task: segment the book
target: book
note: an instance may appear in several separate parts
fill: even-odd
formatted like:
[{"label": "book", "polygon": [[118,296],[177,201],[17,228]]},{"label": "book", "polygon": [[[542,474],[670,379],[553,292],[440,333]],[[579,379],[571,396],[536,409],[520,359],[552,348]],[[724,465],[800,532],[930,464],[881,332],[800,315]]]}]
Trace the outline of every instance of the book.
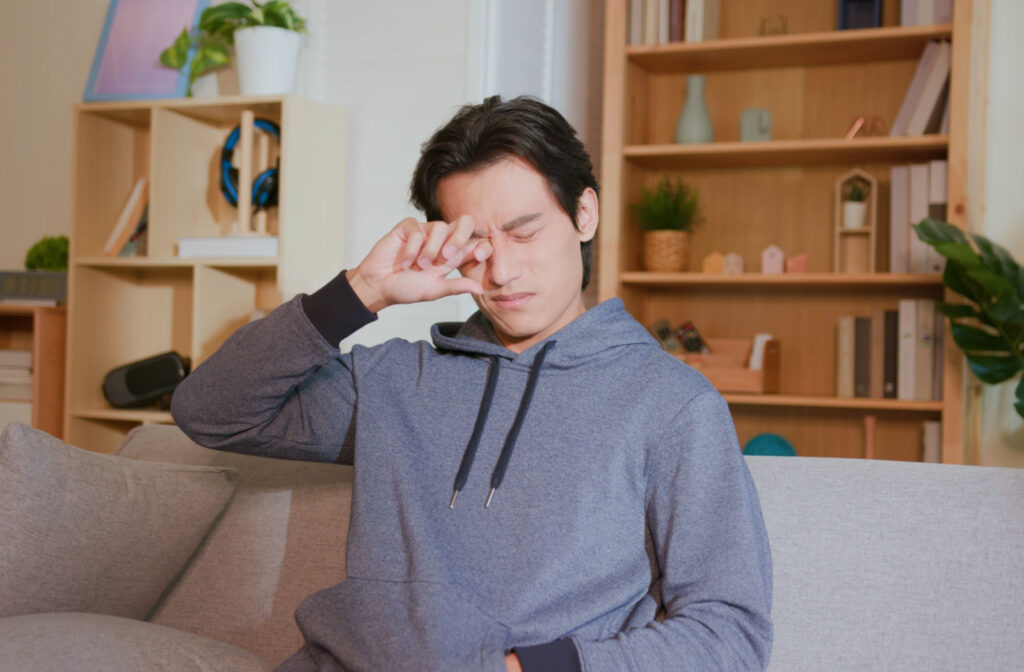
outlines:
[{"label": "book", "polygon": [[67,273],[63,271],[0,271],[0,303],[15,305],[31,305],[54,306],[64,302],[66,298],[67,280]]},{"label": "book", "polygon": [[854,397],[854,356],[855,322],[853,316],[841,316],[838,321],[837,332],[837,359],[836,382],[836,397]]},{"label": "book", "polygon": [[885,310],[874,310],[870,318],[870,382],[869,397],[874,398],[884,398],[884,388],[885,332]]},{"label": "book", "polygon": [[27,424],[31,424],[32,420],[32,405],[30,401],[14,401],[8,400],[0,404],[0,432],[9,424],[13,422],[21,422]]},{"label": "book", "polygon": [[278,238],[274,236],[224,236],[204,238],[183,238],[178,241],[178,258],[186,258],[221,257],[228,258],[273,258],[278,256]]},{"label": "book", "polygon": [[925,273],[929,272],[931,256],[928,251],[932,249],[928,244],[921,240],[917,234],[911,227],[928,217],[929,181],[929,165],[925,163],[910,165],[909,196],[908,202],[909,218],[908,226],[909,248],[909,271],[913,273]]},{"label": "book", "polygon": [[644,11],[644,30],[643,43],[646,45],[656,44],[658,40],[658,24],[659,0],[645,0]]},{"label": "book", "polygon": [[883,398],[897,398],[899,335],[898,310],[885,310],[884,315],[884,343],[884,359]]},{"label": "book", "polygon": [[934,22],[938,24],[951,23],[953,19],[953,0],[930,0],[934,3],[933,14]]},{"label": "book", "polygon": [[950,131],[950,100],[948,95],[947,95],[944,107],[942,118],[941,117],[938,133],[948,135]]},{"label": "book", "polygon": [[134,231],[134,227],[138,223],[147,204],[148,198],[147,178],[143,176],[136,181],[123,206],[112,230],[103,248],[104,255],[112,257],[117,256]]},{"label": "book", "polygon": [[940,102],[943,91],[948,85],[951,63],[951,44],[947,41],[938,42],[936,55],[927,72],[919,97],[907,122],[906,135],[913,136],[923,135]]},{"label": "book", "polygon": [[937,463],[941,462],[941,422],[933,420],[923,421],[922,432],[922,461],[930,463]]},{"label": "book", "polygon": [[681,42],[684,38],[684,14],[685,0],[670,0],[669,20],[670,24],[669,35],[670,42]]},{"label": "book", "polygon": [[935,315],[934,335],[933,340],[934,347],[932,400],[939,401],[943,399],[943,388],[945,333],[945,316],[936,310]]},{"label": "book", "polygon": [[915,350],[916,363],[915,368],[914,399],[919,400],[932,400],[933,389],[934,353],[935,301],[928,299],[920,299],[916,301],[917,306],[917,346]]},{"label": "book", "polygon": [[630,0],[630,7],[629,46],[643,45],[644,24],[643,17],[643,11],[645,0]]},{"label": "book", "polygon": [[915,299],[901,299],[898,304],[897,391],[897,398],[901,400],[915,400],[916,375],[917,325],[917,305]]},{"label": "book", "polygon": [[[946,222],[947,216],[947,163],[945,159],[929,161],[928,218]],[[944,272],[945,262],[944,257],[929,245],[926,263],[929,273],[940,273]]]},{"label": "book", "polygon": [[720,29],[720,0],[687,0],[684,22],[685,36],[685,42],[695,42],[718,39]]},{"label": "book", "polygon": [[926,78],[937,55],[938,41],[930,41],[926,44],[916,67],[910,84],[890,129],[890,136],[895,137],[907,134],[908,123],[921,94]]},{"label": "book", "polygon": [[891,166],[890,175],[890,273],[907,273],[909,269],[909,246],[910,238],[909,221],[909,166],[905,165]]},{"label": "book", "polygon": [[866,317],[855,317],[854,322],[854,396],[861,398],[869,397],[870,393],[871,340],[871,319]]},{"label": "book", "polygon": [[27,401],[32,399],[32,382],[12,382],[11,383],[0,381],[0,400]]},{"label": "book", "polygon": [[148,204],[128,240],[118,253],[117,257],[145,256],[146,252],[145,242],[147,238],[148,224]]},{"label": "book", "polygon": [[916,0],[916,12],[915,25],[931,25],[935,23],[935,4],[934,0]]},{"label": "book", "polygon": [[26,384],[31,385],[33,378],[31,370],[20,368],[0,368],[0,384]]},{"label": "book", "polygon": [[669,0],[659,0],[658,33],[658,44],[664,44],[670,42],[670,13]]},{"label": "book", "polygon": [[910,26],[917,25],[917,2],[920,0],[900,0],[900,25],[905,26]]}]

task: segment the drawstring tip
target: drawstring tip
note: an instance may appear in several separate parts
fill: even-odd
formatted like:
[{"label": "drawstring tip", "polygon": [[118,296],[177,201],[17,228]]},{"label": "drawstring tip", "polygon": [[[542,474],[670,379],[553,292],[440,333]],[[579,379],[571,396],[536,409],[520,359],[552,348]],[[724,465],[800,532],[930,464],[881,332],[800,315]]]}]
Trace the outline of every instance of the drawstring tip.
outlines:
[{"label": "drawstring tip", "polygon": [[449,508],[453,509],[458,493],[459,495],[459,490],[453,490],[453,493],[450,501]]},{"label": "drawstring tip", "polygon": [[492,499],[494,494],[495,494],[496,488],[491,488],[485,503],[485,508],[489,508]]}]

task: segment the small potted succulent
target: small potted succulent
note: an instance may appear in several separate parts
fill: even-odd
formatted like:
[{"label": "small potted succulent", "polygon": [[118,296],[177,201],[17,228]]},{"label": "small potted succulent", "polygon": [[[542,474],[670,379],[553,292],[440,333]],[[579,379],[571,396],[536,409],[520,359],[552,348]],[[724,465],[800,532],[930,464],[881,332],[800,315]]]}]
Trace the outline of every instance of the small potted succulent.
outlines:
[{"label": "small potted succulent", "polygon": [[658,272],[678,272],[686,270],[689,253],[689,235],[694,226],[701,221],[696,190],[680,180],[673,181],[663,177],[654,188],[643,188],[640,203],[629,206],[644,230],[643,264],[646,270]]},{"label": "small potted succulent", "polygon": [[866,197],[867,191],[870,187],[867,183],[860,180],[855,180],[849,183],[849,187],[846,193],[846,197],[843,202],[843,227],[849,229],[863,228],[867,209]]},{"label": "small potted succulent", "polygon": [[305,20],[297,15],[287,0],[250,1],[252,5],[241,2],[227,2],[206,8],[200,17],[198,37],[192,37],[186,27],[172,45],[160,53],[161,64],[177,69],[189,68],[189,82],[188,95],[192,96],[192,85],[198,77],[213,69],[230,65],[231,61],[229,47],[234,46],[237,55],[239,91],[243,95],[265,95],[287,93],[291,91],[294,81],[302,35],[305,31]]}]

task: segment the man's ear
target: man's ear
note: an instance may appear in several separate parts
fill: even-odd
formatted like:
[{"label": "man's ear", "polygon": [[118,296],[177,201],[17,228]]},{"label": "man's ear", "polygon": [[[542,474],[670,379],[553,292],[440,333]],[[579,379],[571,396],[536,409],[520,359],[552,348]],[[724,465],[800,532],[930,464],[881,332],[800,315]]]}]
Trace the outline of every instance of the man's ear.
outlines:
[{"label": "man's ear", "polygon": [[579,239],[581,243],[586,242],[594,238],[599,222],[599,205],[597,195],[593,188],[587,187],[581,195],[578,202],[576,222],[576,227],[579,233]]}]

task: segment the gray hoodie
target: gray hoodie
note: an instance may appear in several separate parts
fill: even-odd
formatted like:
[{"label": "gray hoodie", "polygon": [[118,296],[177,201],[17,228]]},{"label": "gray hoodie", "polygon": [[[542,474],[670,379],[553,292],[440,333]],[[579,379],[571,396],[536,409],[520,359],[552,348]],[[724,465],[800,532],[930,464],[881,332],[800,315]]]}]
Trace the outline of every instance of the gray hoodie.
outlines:
[{"label": "gray hoodie", "polygon": [[[500,345],[487,320],[479,313],[466,322],[434,325],[431,343],[395,340],[343,354],[323,337],[297,297],[261,320],[244,326],[180,385],[173,398],[174,420],[196,441],[212,448],[283,458],[354,463],[354,489],[347,549],[347,580],[305,598],[295,615],[307,643],[279,670],[426,670],[503,672],[505,651],[516,648],[526,662],[544,651],[542,669],[655,672],[661,670],[758,670],[766,667],[772,638],[770,553],[756,491],[743,459],[727,405],[703,376],[664,352],[616,298],[596,306],[546,340],[517,355]],[[568,649],[572,660],[561,667],[553,662]]]}]

